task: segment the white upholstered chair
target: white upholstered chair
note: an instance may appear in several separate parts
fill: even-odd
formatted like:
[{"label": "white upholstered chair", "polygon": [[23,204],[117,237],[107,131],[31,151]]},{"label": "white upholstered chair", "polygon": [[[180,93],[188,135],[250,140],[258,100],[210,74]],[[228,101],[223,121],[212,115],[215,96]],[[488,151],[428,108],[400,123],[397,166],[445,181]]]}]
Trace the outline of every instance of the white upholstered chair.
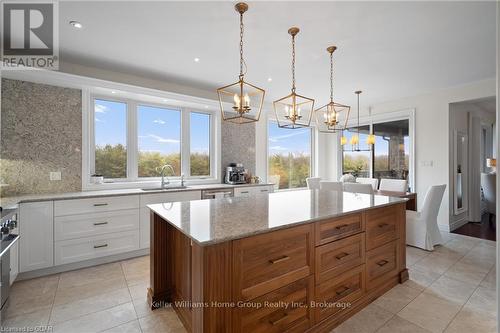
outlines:
[{"label": "white upholstered chair", "polygon": [[366,184],[370,184],[373,188],[374,191],[377,190],[378,186],[378,179],[376,178],[367,178],[360,177],[356,178],[356,180],[357,183]]},{"label": "white upholstered chair", "polygon": [[344,183],[344,191],[348,192],[359,193],[372,194],[374,193],[372,185],[368,184],[350,183]]},{"label": "white upholstered chair", "polygon": [[437,217],[442,200],[446,185],[433,185],[428,191],[425,197],[423,206],[420,212],[406,210],[406,241],[407,245],[417,247],[429,251],[433,251],[435,245],[442,244],[442,237],[437,224]]},{"label": "white upholstered chair", "polygon": [[407,180],[395,179],[391,179],[381,178],[380,183],[379,190],[391,191],[398,192],[406,192],[408,188],[408,184]]},{"label": "white upholstered chair", "polygon": [[306,177],[306,182],[308,189],[320,189],[320,184],[321,178],[319,177],[308,177],[307,179]]},{"label": "white upholstered chair", "polygon": [[491,174],[481,173],[481,186],[483,191],[484,201],[486,205],[486,209],[490,216],[490,223],[492,220],[493,215],[496,215],[496,174]]},{"label": "white upholstered chair", "polygon": [[321,189],[339,191],[343,191],[343,184],[342,182],[326,181],[320,181],[320,187]]}]

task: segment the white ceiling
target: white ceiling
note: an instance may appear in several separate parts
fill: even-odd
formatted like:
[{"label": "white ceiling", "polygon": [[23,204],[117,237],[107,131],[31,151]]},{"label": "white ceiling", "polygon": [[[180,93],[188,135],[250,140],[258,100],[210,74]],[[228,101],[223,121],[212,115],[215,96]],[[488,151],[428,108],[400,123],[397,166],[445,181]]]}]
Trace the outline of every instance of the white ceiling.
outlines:
[{"label": "white ceiling", "polygon": [[[297,38],[297,92],[316,99],[317,105],[325,103],[329,95],[329,59],[325,48],[333,43],[339,47],[334,54],[336,100],[355,105],[354,90],[363,89],[362,101],[365,105],[433,91],[495,76],[495,2],[371,2],[251,2],[249,10],[245,16],[245,54],[248,67],[247,80],[265,89],[269,101],[288,94],[290,89],[290,40],[287,30],[294,25],[300,27],[301,31]],[[60,2],[60,35],[61,61],[95,67],[183,84],[209,90],[236,81],[239,68],[238,47],[239,29],[238,15],[233,8],[234,2],[140,2],[120,1],[104,2]],[[80,21],[85,27],[79,31],[67,23],[71,20]],[[193,62],[194,57],[201,58],[198,63]]]}]

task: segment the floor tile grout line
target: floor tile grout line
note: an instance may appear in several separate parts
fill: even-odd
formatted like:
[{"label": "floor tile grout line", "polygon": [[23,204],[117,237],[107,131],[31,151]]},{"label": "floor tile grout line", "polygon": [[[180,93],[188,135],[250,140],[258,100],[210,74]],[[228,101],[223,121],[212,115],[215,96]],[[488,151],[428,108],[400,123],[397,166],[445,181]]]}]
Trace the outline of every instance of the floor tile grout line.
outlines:
[{"label": "floor tile grout line", "polygon": [[58,274],[57,277],[57,284],[52,301],[51,307],[48,320],[47,323],[47,325],[48,327],[50,323],[52,318],[53,308],[54,310],[54,305],[57,294],[58,288],[59,290],[59,285],[61,277],[61,274]]},{"label": "floor tile grout line", "polygon": [[448,323],[443,331],[444,333],[448,328],[465,306],[470,299],[474,294],[479,287],[479,285],[478,285],[467,299],[461,306],[460,308],[450,321]]},{"label": "floor tile grout line", "polygon": [[120,266],[123,276],[125,280],[131,301],[132,306],[136,315],[136,319],[138,322],[140,331],[143,332],[142,327],[139,320],[139,316],[136,309],[133,300],[134,302],[132,295],[130,291],[130,287],[128,284],[125,273],[123,269],[123,265],[121,261],[120,264]]}]

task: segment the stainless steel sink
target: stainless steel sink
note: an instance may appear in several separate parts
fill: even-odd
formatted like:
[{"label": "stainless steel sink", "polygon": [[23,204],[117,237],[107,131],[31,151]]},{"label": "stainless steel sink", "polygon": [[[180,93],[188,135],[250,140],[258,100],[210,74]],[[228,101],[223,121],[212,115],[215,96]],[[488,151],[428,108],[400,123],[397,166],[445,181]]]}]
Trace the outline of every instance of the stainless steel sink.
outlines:
[{"label": "stainless steel sink", "polygon": [[162,187],[150,188],[146,188],[140,189],[143,191],[165,191],[179,189],[185,189],[189,187],[185,186],[182,186],[178,185],[180,186],[168,186]]}]

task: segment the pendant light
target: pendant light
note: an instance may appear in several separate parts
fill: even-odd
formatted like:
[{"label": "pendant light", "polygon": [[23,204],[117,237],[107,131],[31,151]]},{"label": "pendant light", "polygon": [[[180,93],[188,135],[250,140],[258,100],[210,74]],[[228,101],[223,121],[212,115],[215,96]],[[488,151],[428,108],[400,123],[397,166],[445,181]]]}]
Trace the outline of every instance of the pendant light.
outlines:
[{"label": "pendant light", "polygon": [[359,95],[363,92],[359,90],[360,91],[355,91],[355,93],[357,96],[357,133],[351,137],[350,142],[353,151],[360,151],[359,145],[360,129],[359,114],[360,116],[359,103]]},{"label": "pendant light", "polygon": [[255,122],[259,120],[263,104],[265,94],[264,90],[253,85],[245,81],[244,77],[246,73],[246,64],[243,55],[243,36],[244,30],[243,15],[248,9],[248,5],[242,2],[235,5],[235,10],[240,14],[240,41],[239,45],[240,61],[240,71],[238,81],[232,84],[217,89],[222,117],[223,121],[228,121],[239,124]]},{"label": "pendant light", "polygon": [[292,72],[292,85],[291,94],[284,97],[273,102],[273,105],[277,122],[279,127],[292,129],[305,127],[309,127],[311,122],[314,106],[314,99],[305,97],[296,93],[295,78],[295,38],[300,30],[296,27],[292,27],[288,31],[292,38],[292,64],[291,68]]},{"label": "pendant light", "polygon": [[333,52],[337,49],[336,46],[331,46],[326,49],[330,56],[330,102],[314,111],[315,115],[316,124],[319,131],[325,133],[335,133],[342,132],[346,129],[350,110],[350,106],[345,105],[335,102],[333,98]]}]

